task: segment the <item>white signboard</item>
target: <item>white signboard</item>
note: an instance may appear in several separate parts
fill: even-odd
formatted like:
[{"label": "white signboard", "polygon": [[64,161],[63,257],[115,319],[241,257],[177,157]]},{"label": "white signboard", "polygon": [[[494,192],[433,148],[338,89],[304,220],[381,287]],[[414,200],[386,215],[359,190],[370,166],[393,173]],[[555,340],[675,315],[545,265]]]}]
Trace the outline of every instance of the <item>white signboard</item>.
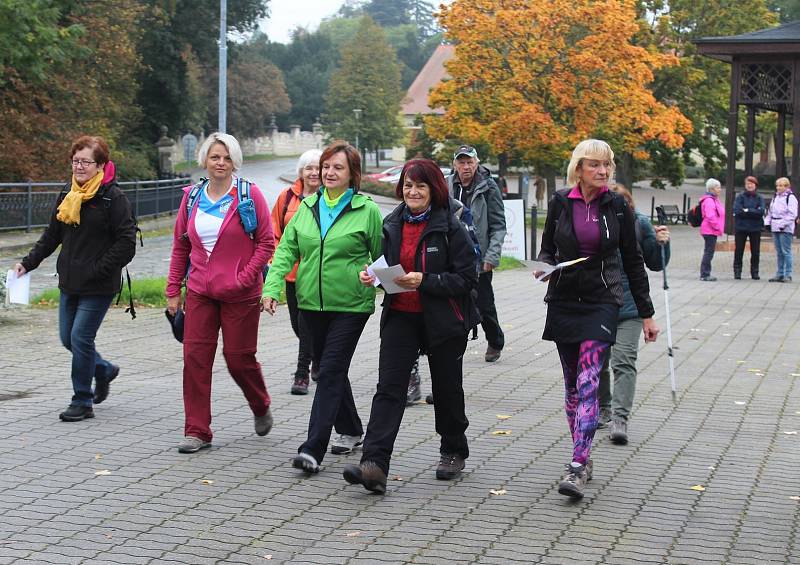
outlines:
[{"label": "white signboard", "polygon": [[524,204],[522,199],[513,199],[511,200],[504,200],[506,227],[506,233],[502,248],[502,255],[522,260],[526,260],[525,251],[526,253],[525,213]]}]

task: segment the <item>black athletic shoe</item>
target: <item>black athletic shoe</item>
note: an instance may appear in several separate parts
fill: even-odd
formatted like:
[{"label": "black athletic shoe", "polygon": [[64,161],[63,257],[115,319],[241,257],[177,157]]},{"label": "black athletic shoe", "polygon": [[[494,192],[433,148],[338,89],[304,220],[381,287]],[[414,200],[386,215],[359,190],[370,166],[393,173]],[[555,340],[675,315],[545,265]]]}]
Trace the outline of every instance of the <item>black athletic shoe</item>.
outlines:
[{"label": "black athletic shoe", "polygon": [[66,410],[59,415],[59,417],[62,421],[69,422],[74,422],[86,419],[94,418],[93,408],[90,406],[84,406],[70,405]]},{"label": "black athletic shoe", "polygon": [[108,397],[110,386],[109,388],[110,382],[114,380],[118,375],[120,371],[120,367],[110,363],[111,373],[109,377],[101,377],[95,379],[95,388],[93,400],[94,404],[100,404]]}]

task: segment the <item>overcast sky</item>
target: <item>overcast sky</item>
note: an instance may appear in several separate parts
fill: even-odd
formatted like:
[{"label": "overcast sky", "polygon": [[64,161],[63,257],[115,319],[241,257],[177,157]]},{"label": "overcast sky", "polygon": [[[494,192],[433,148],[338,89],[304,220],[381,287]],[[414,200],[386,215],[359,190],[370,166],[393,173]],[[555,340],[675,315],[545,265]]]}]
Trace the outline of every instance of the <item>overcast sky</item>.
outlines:
[{"label": "overcast sky", "polygon": [[[270,18],[262,21],[260,27],[268,36],[271,41],[285,43],[290,42],[290,32],[299,26],[312,30],[316,29],[323,18],[333,15],[344,2],[340,0],[270,0]],[[450,4],[452,0],[436,0],[430,3],[438,7],[441,3]]]},{"label": "overcast sky", "polygon": [[344,2],[340,0],[270,0],[270,18],[262,21],[260,27],[268,36],[271,41],[286,43],[290,42],[290,34],[292,30],[299,26],[315,30],[323,18],[333,15]]}]

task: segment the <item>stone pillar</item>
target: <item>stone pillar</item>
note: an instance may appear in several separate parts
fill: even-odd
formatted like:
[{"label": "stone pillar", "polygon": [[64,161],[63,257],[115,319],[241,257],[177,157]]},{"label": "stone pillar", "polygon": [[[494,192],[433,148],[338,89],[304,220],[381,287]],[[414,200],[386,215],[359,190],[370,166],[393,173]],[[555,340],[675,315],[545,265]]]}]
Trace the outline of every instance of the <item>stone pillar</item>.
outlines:
[{"label": "stone pillar", "polygon": [[161,136],[157,142],[156,145],[158,149],[159,161],[159,178],[168,178],[174,175],[173,151],[174,149],[175,141],[167,136],[168,129],[166,125],[161,125]]}]

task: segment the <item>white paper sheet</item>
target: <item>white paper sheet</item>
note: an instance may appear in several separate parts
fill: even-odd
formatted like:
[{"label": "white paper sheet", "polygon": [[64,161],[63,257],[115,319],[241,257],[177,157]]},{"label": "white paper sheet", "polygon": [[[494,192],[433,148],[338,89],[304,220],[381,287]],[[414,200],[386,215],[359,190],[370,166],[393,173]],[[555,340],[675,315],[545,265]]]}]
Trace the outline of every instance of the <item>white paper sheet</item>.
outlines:
[{"label": "white paper sheet", "polygon": [[385,257],[381,256],[371,265],[367,266],[367,272],[376,278],[374,286],[382,285],[385,292],[389,294],[393,294],[405,292],[410,292],[413,290],[402,288],[393,282],[395,278],[402,276],[406,274],[401,265],[388,266]]},{"label": "white paper sheet", "polygon": [[546,282],[551,274],[556,271],[579,263],[588,259],[588,257],[584,257],[578,259],[562,262],[554,266],[543,262],[535,261],[531,262],[530,265],[533,269],[534,272],[541,271],[543,274],[536,278],[537,281]]},{"label": "white paper sheet", "polygon": [[14,270],[9,270],[7,274],[7,280],[6,284],[9,303],[25,304],[29,304],[30,300],[30,274],[27,273],[18,278]]}]

